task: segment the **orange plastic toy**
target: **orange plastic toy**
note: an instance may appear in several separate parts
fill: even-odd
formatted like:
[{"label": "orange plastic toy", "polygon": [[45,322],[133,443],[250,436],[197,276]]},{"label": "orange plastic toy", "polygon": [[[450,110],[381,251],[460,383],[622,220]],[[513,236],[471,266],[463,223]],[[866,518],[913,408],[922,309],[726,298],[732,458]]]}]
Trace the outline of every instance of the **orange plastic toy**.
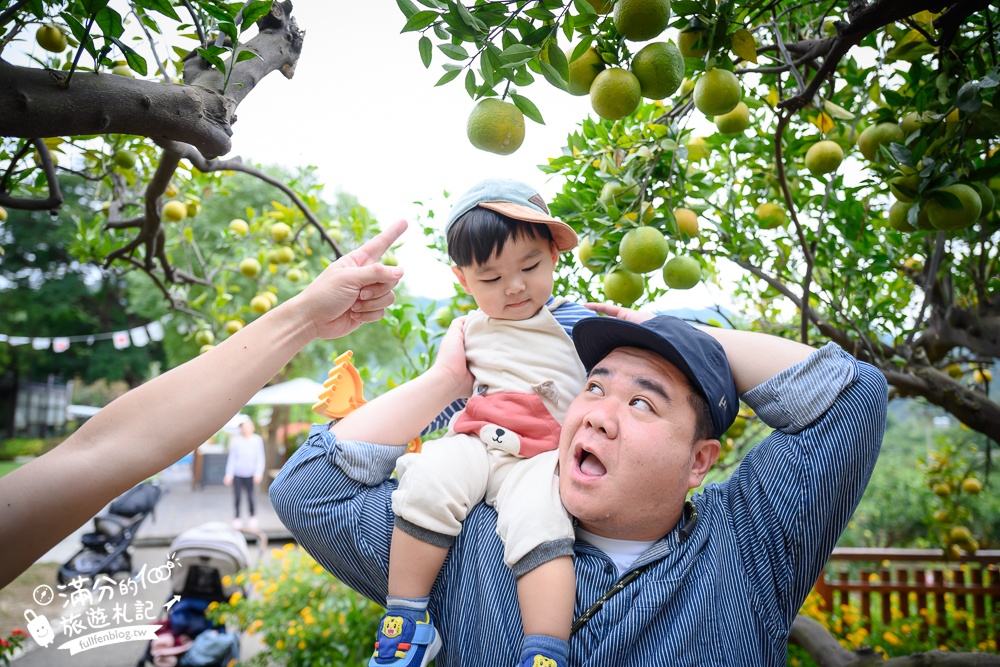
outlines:
[{"label": "orange plastic toy", "polygon": [[[328,379],[322,384],[325,388],[319,395],[319,400],[312,408],[314,412],[335,420],[341,419],[354,410],[366,403],[363,393],[363,382],[357,370],[351,362],[353,351],[349,350],[335,358],[333,367],[328,374]],[[407,452],[419,452],[421,448],[421,440],[418,436],[408,444]]]}]

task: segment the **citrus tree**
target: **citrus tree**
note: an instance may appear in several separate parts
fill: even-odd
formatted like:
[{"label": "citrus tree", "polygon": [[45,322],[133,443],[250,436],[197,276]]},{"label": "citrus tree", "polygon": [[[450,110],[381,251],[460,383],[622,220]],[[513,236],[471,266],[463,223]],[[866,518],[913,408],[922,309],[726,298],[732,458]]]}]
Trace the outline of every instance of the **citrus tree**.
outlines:
[{"label": "citrus tree", "polygon": [[[530,2],[398,0],[406,32],[419,32],[418,53],[424,64],[444,67],[439,85],[458,80],[474,101],[467,130],[474,146],[500,153],[511,152],[502,142],[517,119],[543,122],[544,110],[531,103],[531,85],[555,86],[573,95],[589,95],[594,113],[569,132],[564,149],[542,169],[563,184],[550,209],[581,233],[577,266],[563,274],[561,287],[570,294],[640,306],[703,282],[725,286],[737,312],[731,324],[798,338],[815,346],[830,340],[883,371],[895,396],[919,397],[945,410],[984,438],[983,474],[989,474],[991,449],[1000,437],[1000,408],[992,382],[1000,347],[1000,231],[993,192],[1000,188],[997,34],[1000,15],[986,0],[845,1],[541,0]],[[928,490],[967,486],[977,494],[982,487],[969,468],[947,468],[926,464]],[[976,540],[962,540],[942,511],[940,528],[950,552],[975,551]],[[480,112],[487,103],[506,114],[494,123]],[[752,418],[746,413],[730,435],[739,441]],[[818,638],[802,637],[822,652]]]},{"label": "citrus tree", "polygon": [[[580,269],[567,279],[568,287],[582,294],[638,305],[705,280],[732,280],[744,325],[789,334],[816,345],[830,339],[883,371],[896,395],[922,397],[995,441],[1000,433],[1000,405],[990,394],[992,369],[1000,352],[1000,266],[994,189],[1000,188],[1000,155],[996,154],[1000,115],[994,105],[999,82],[996,40],[997,10],[984,1],[846,2],[815,3],[665,0],[545,0],[515,3],[396,0],[406,19],[404,31],[420,31],[419,54],[427,66],[439,59],[445,71],[439,83],[461,80],[478,109],[487,101],[509,105],[539,123],[543,113],[529,99],[531,85],[554,85],[572,94],[589,94],[595,112],[568,136],[562,156],[551,158],[544,170],[565,183],[551,209],[581,232]],[[489,134],[482,115],[472,112],[469,137]]]}]

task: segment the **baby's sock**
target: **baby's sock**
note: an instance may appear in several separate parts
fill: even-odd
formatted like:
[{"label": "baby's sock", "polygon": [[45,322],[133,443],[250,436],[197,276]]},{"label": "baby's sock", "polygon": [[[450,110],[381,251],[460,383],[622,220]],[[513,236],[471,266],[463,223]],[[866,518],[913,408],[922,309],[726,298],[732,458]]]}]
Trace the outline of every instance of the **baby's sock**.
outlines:
[{"label": "baby's sock", "polygon": [[551,659],[556,660],[558,665],[561,667],[568,665],[568,655],[569,647],[568,642],[554,637],[543,635],[528,635],[523,640],[521,656],[520,655],[519,664],[523,663],[529,657],[537,654],[541,654]]},{"label": "baby's sock", "polygon": [[386,614],[402,615],[404,614],[409,617],[421,621],[424,619],[424,613],[427,609],[430,597],[418,598],[387,597],[386,605],[387,609]]}]

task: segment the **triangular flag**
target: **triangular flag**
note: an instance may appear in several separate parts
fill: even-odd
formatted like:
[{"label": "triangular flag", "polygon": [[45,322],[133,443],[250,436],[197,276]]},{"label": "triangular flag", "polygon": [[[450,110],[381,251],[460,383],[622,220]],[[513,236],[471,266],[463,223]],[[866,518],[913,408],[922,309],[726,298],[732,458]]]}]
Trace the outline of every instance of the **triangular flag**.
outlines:
[{"label": "triangular flag", "polygon": [[32,348],[36,350],[44,350],[49,348],[51,340],[50,338],[33,338],[32,341]]},{"label": "triangular flag", "polygon": [[116,349],[123,349],[130,346],[130,341],[128,331],[121,331],[119,332],[114,332],[112,335],[113,344]]},{"label": "triangular flag", "polygon": [[142,326],[131,329],[129,332],[133,346],[142,347],[148,344],[149,340],[149,337],[145,327]]},{"label": "triangular flag", "polygon": [[54,352],[59,353],[64,352],[69,349],[70,345],[70,339],[67,337],[58,337],[53,339],[53,343],[52,347]]},{"label": "triangular flag", "polygon": [[154,341],[161,341],[164,337],[164,330],[160,321],[155,321],[145,325],[150,339]]}]

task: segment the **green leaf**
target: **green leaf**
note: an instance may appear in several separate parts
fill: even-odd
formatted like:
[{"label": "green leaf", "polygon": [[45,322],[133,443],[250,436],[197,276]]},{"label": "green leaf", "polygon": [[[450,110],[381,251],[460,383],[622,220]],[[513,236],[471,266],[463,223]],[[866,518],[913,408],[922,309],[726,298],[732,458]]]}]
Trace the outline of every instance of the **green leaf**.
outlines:
[{"label": "green leaf", "polygon": [[408,19],[420,10],[409,0],[396,0],[397,5],[406,18]]},{"label": "green leaf", "polygon": [[429,68],[432,60],[432,41],[425,35],[423,35],[418,42],[418,47],[421,60],[425,67],[425,68]]},{"label": "green leaf", "polygon": [[434,86],[440,86],[445,84],[453,80],[457,77],[461,70],[462,69],[455,69],[445,73],[437,82]]},{"label": "green leaf", "polygon": [[550,63],[542,62],[540,63],[543,76],[548,82],[564,91],[568,92],[568,83]]},{"label": "green leaf", "polygon": [[833,118],[841,120],[852,120],[855,116],[842,107],[828,100],[824,100],[824,110]]},{"label": "green leaf", "polygon": [[467,92],[474,100],[476,91],[476,81],[474,72],[470,69],[467,73],[465,81],[465,86]]},{"label": "green leaf", "polygon": [[181,19],[174,9],[169,0],[136,0],[136,5],[144,8],[149,11],[154,11],[164,15],[180,23]]},{"label": "green leaf", "polygon": [[731,37],[731,49],[739,58],[757,64],[756,44],[752,35],[746,28],[739,28]]},{"label": "green leaf", "polygon": [[221,8],[207,2],[200,2],[197,6],[200,8],[218,21],[232,23],[235,16],[235,14],[230,15],[230,14]]},{"label": "green leaf", "polygon": [[92,16],[107,6],[110,0],[82,0],[83,9],[88,16]]},{"label": "green leaf", "polygon": [[964,84],[960,88],[955,101],[955,106],[960,110],[967,113],[979,112],[982,107],[982,99],[979,90],[979,81],[969,81]]},{"label": "green leaf", "polygon": [[272,0],[259,0],[251,3],[248,7],[242,9],[242,14],[241,31],[245,31],[263,17],[270,13],[272,5]]},{"label": "green leaf", "polygon": [[147,65],[146,60],[131,48],[116,38],[111,39],[122,51],[128,65],[132,70],[143,76],[147,76]]},{"label": "green leaf", "polygon": [[569,64],[563,51],[553,39],[547,46],[547,52],[549,64],[554,68],[561,78],[568,81],[569,77]]},{"label": "green leaf", "polygon": [[538,123],[544,125],[544,121],[537,107],[527,98],[515,93],[510,93],[510,97],[519,110],[520,109],[525,116]]},{"label": "green leaf", "polygon": [[95,21],[102,30],[103,34],[109,38],[118,38],[124,33],[124,29],[121,15],[116,11],[109,7],[104,7],[95,15]]},{"label": "green leaf", "polygon": [[249,49],[243,49],[238,52],[236,59],[237,63],[256,58],[261,57],[257,53]]},{"label": "green leaf", "polygon": [[195,50],[199,55],[212,65],[217,68],[220,72],[225,73],[226,71],[226,67],[224,61],[217,55],[208,48],[199,48]]},{"label": "green leaf", "polygon": [[573,0],[574,8],[582,15],[597,16],[596,10],[594,8],[587,0]]},{"label": "green leaf", "polygon": [[513,68],[526,62],[536,56],[538,51],[537,49],[519,43],[511,46],[501,53],[501,59],[504,68]]},{"label": "green leaf", "polygon": [[403,33],[422,30],[436,21],[440,18],[440,13],[428,10],[424,10],[416,13],[409,18],[401,31]]},{"label": "green leaf", "polygon": [[466,50],[462,45],[456,44],[440,44],[438,47],[445,55],[454,60],[460,61],[468,59],[468,54]]},{"label": "green leaf", "polygon": [[464,6],[463,2],[459,0],[453,5],[457,11],[462,21],[470,28],[479,33],[486,33],[488,29],[487,25],[471,14],[468,9]]}]

